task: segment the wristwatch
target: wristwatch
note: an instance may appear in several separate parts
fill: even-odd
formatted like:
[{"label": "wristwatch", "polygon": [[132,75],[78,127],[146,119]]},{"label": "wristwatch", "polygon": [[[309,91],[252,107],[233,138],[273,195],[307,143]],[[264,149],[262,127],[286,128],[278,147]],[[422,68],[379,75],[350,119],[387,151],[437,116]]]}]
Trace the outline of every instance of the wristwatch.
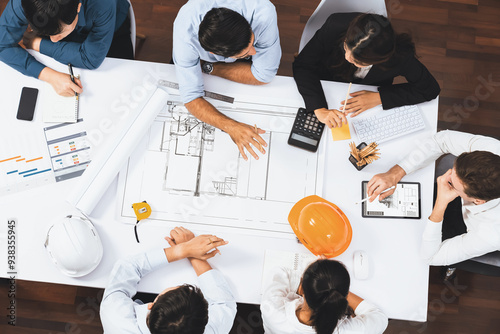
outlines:
[{"label": "wristwatch", "polygon": [[213,70],[213,63],[209,62],[204,62],[201,67],[202,68],[202,72],[206,74],[211,74]]}]

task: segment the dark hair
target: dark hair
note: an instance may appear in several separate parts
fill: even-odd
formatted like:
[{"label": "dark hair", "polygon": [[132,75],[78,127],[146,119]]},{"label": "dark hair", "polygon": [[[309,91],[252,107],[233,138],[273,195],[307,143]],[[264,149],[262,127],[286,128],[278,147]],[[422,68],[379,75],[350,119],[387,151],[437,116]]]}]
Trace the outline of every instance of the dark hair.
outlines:
[{"label": "dark hair", "polygon": [[232,10],[225,8],[213,8],[208,11],[200,24],[198,34],[201,46],[207,51],[225,57],[231,57],[240,53],[249,46],[252,36],[252,31],[249,23],[242,15]]},{"label": "dark hair", "polygon": [[330,67],[336,69],[346,81],[352,81],[357,68],[356,66],[348,62],[345,58],[344,42],[351,51],[353,57],[357,62],[369,65],[380,64],[384,67],[389,68],[395,66],[401,58],[409,53],[415,56],[415,46],[410,35],[406,33],[396,34],[390,22],[386,17],[376,14],[360,14],[352,20],[345,34],[337,42],[340,48],[334,48],[331,57]]},{"label": "dark hair", "polygon": [[305,300],[307,304],[312,311],[312,315],[310,321],[318,334],[331,334],[337,326],[338,320],[342,319],[347,313],[348,309],[348,303],[346,298],[349,292],[350,280],[349,274],[343,264],[337,261],[331,260],[318,260],[310,265],[305,271],[302,280],[302,288]]},{"label": "dark hair", "polygon": [[457,176],[463,182],[465,194],[472,198],[489,201],[500,197],[500,156],[488,151],[473,151],[475,152],[463,153],[456,159],[454,166]]},{"label": "dark hair", "polygon": [[208,304],[199,288],[191,285],[186,284],[160,295],[154,304],[148,316],[147,323],[152,334],[202,334],[208,321]]},{"label": "dark hair", "polygon": [[59,34],[62,29],[62,24],[69,25],[74,21],[78,13],[78,6],[81,0],[22,0],[22,6],[26,17],[31,27],[37,34],[45,36],[50,36]]}]

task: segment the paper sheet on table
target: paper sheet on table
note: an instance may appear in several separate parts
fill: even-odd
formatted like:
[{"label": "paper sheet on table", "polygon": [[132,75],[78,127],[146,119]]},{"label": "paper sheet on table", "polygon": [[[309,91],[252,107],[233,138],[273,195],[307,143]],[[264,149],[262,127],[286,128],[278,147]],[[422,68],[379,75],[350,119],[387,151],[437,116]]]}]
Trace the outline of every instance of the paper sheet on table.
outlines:
[{"label": "paper sheet on table", "polygon": [[43,117],[43,122],[48,123],[76,123],[78,116],[78,102],[75,96],[65,97],[58,95],[50,85],[45,85],[44,90],[43,88],[41,98]]},{"label": "paper sheet on table", "polygon": [[288,269],[297,270],[302,272],[313,262],[318,258],[311,253],[298,253],[286,251],[267,249],[265,254],[262,279],[261,288],[261,294],[263,291],[271,282],[273,278],[271,276],[274,271],[274,268],[279,267],[283,267]]},{"label": "paper sheet on table", "polygon": [[169,94],[158,87],[143,107],[138,109],[131,115],[127,118],[122,127],[106,145],[94,158],[80,180],[79,184],[68,197],[68,202],[72,204],[78,209],[85,214],[90,214],[95,207],[102,196],[129,157],[150,127],[153,121],[162,108],[166,105]]},{"label": "paper sheet on table", "polygon": [[349,126],[349,124],[343,124],[343,126],[339,128],[339,127],[332,128],[331,130],[333,141],[337,141],[349,139],[351,138]]}]

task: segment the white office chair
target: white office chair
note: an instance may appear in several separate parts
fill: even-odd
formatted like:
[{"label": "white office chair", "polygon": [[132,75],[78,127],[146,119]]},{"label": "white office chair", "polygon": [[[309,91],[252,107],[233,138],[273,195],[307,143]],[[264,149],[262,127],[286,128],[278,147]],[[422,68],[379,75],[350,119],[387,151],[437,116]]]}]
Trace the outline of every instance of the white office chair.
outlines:
[{"label": "white office chair", "polygon": [[132,4],[130,0],[128,0],[128,1],[130,5],[129,9],[130,25],[131,40],[132,42],[134,57],[135,59],[136,47],[136,41],[138,37],[141,40],[145,40],[146,36],[141,34],[137,34],[136,29],[136,21],[134,12]]},{"label": "white office chair", "polygon": [[135,16],[132,4],[130,0],[128,0],[130,6],[129,7],[130,27],[131,38],[133,49],[134,54],[134,58],[135,58],[136,40],[136,23]]},{"label": "white office chair", "polygon": [[359,12],[373,13],[382,15],[387,17],[387,12],[384,0],[322,0],[306,24],[300,41],[299,52],[300,52],[313,36],[316,32],[325,22],[330,15],[334,13]]}]

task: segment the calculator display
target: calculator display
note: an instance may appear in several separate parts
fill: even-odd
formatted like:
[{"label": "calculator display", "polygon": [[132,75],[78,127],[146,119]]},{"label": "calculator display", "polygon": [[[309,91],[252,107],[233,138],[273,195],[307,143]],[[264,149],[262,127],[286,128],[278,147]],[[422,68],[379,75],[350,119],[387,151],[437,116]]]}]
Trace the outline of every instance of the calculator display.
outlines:
[{"label": "calculator display", "polygon": [[291,138],[307,143],[312,145],[316,145],[318,142],[319,141],[309,138],[308,138],[304,136],[299,135],[295,133],[292,133]]},{"label": "calculator display", "polygon": [[303,108],[299,108],[294,121],[288,141],[288,144],[313,152],[317,151],[324,127],[324,124],[319,121],[313,112],[309,113]]}]

